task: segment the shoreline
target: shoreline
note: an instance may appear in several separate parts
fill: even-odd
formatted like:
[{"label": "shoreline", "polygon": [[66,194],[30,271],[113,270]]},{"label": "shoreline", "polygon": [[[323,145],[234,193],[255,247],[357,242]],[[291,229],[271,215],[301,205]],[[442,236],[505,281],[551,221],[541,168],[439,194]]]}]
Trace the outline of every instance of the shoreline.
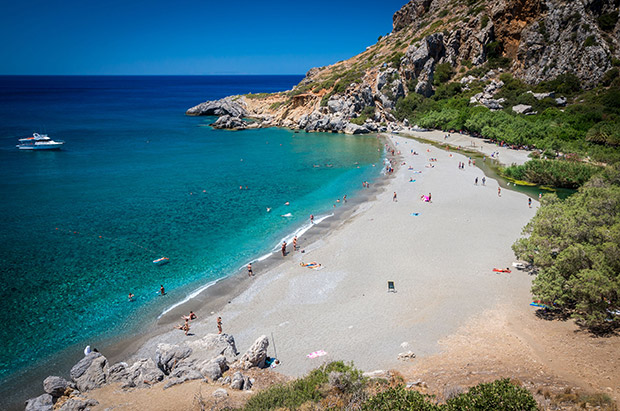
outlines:
[{"label": "shoreline", "polygon": [[[276,321],[269,321],[269,332],[265,329],[264,318],[256,318],[252,321],[242,318],[246,315],[266,310],[265,316],[279,317],[274,305],[284,305],[284,310],[291,310],[296,314],[301,314],[294,306],[300,304],[321,305],[324,298],[333,298],[333,289],[339,288],[346,282],[343,277],[350,277],[343,273],[332,270],[325,265],[322,271],[309,270],[298,267],[300,262],[325,261],[325,251],[337,243],[342,244],[339,238],[351,230],[351,226],[359,225],[361,220],[368,217],[368,213],[383,201],[379,197],[391,197],[391,191],[397,179],[401,179],[406,170],[397,168],[394,174],[381,179],[382,183],[371,185],[376,192],[373,197],[347,208],[347,214],[335,218],[319,230],[313,230],[315,235],[301,237],[300,243],[307,253],[292,253],[285,258],[276,258],[277,263],[266,267],[255,266],[256,277],[251,283],[240,279],[235,286],[230,287],[222,285],[222,294],[215,299],[208,302],[199,298],[193,299],[199,319],[193,322],[191,331],[196,337],[215,330],[215,317],[222,316],[224,323],[224,332],[234,335],[238,345],[243,346],[250,344],[260,334],[269,335],[275,333],[275,340],[279,354],[290,349],[297,351],[295,357],[300,358],[300,349],[295,347],[298,343],[293,343],[290,336],[282,336],[279,332],[281,327],[288,327],[293,320],[300,321],[295,314],[280,318]],[[177,344],[195,337],[188,339],[177,331],[164,329],[154,338],[145,338],[137,351],[123,360],[134,360],[152,355],[157,345],[162,342]],[[312,272],[324,279],[311,285],[321,290],[308,300],[298,288],[290,295],[290,282],[286,277],[290,275],[292,281],[297,283]],[[437,353],[439,349],[438,340],[456,331],[462,323],[458,322],[452,325],[433,332],[435,343],[429,344],[415,353],[423,356]],[[293,361],[280,354],[284,361],[278,371],[293,376],[304,374],[314,363],[304,362],[305,364],[294,366]],[[402,348],[403,339],[391,349],[392,353],[383,356],[382,360],[360,365],[366,369],[373,363],[385,366],[397,366],[396,357],[399,351],[408,351]],[[427,145],[396,136],[390,136],[389,140],[398,148],[398,144],[413,144],[426,149]],[[488,301],[484,303],[475,303],[469,307],[471,315],[478,313],[481,307],[490,308],[498,301]],[[520,297],[529,299],[529,278],[521,278]],[[534,208],[522,222],[516,226],[514,237],[509,240],[510,245],[518,237],[521,227],[533,216]],[[301,331],[309,327],[317,332],[316,323],[300,327],[296,326],[292,335],[298,336],[305,334]],[[508,265],[514,258],[508,246],[503,252],[505,261],[497,266]],[[404,162],[405,152],[392,157],[388,156],[395,166]],[[444,150],[436,150],[430,147],[446,160],[448,155],[461,155],[458,153],[448,153]],[[333,357],[331,353],[327,358],[349,360],[358,359],[348,355]],[[179,311],[170,313],[170,319],[187,313]],[[511,197],[526,197],[522,194],[510,192]],[[436,310],[442,307],[429,301],[429,305]],[[111,361],[120,356],[121,352],[109,356]],[[334,340],[334,336],[323,335],[325,339]],[[449,309],[440,316],[450,316]],[[236,277],[244,277],[246,273],[242,271]],[[185,309],[192,309],[189,303],[184,305]],[[210,308],[220,305],[221,311]],[[217,284],[209,289],[214,293]],[[307,286],[298,283],[295,288]],[[471,167],[470,171],[480,170],[475,167]],[[356,328],[352,324],[348,329]],[[393,359],[387,361],[387,356]],[[332,259],[331,263],[338,264]],[[334,319],[331,311],[330,318]],[[318,349],[322,347],[312,345]]]},{"label": "shoreline", "polygon": [[[113,336],[95,340],[90,344],[105,354],[110,364],[123,361],[130,361],[136,358],[141,347],[150,340],[168,332],[178,321],[192,309],[201,319],[226,306],[229,302],[247,289],[250,285],[245,267],[247,263],[252,262],[255,276],[272,269],[283,262],[279,254],[279,247],[274,247],[271,251],[256,256],[225,276],[187,291],[177,302],[170,303],[162,309],[149,309],[155,316],[137,329],[134,335]],[[15,375],[8,377],[5,382],[18,381],[20,386],[25,388],[21,395],[11,395],[10,391],[5,394],[15,409],[23,409],[23,400],[41,394],[41,381],[51,373],[45,370],[49,368],[58,369],[57,375],[69,378],[70,367],[82,358],[83,344],[73,344],[48,358],[39,365],[21,370]],[[298,239],[310,244],[315,242],[346,220],[357,207],[377,195],[385,184],[383,173],[378,173],[370,189],[357,189],[353,197],[349,194],[346,207],[342,205],[315,216],[315,224],[307,228],[305,223],[300,226],[293,226],[293,230],[284,232],[284,238],[292,249],[292,243],[287,240],[299,232],[304,232]],[[384,152],[375,165],[380,171],[386,157]],[[376,138],[383,142],[388,140],[383,136],[376,134]]]},{"label": "shoreline", "polygon": [[[213,332],[214,327],[211,323],[218,309],[224,312],[230,311],[233,306],[243,303],[253,294],[273,282],[281,280],[282,272],[290,269],[290,257],[283,259],[275,254],[276,258],[267,258],[266,263],[258,262],[254,267],[256,277],[250,282],[246,280],[248,274],[242,269],[219,280],[192,299],[184,303],[175,303],[176,307],[171,309],[151,324],[151,329],[138,336],[121,339],[121,341],[102,341],[100,346],[111,364],[120,361],[129,361],[152,356],[158,343],[162,342],[179,343],[186,339],[176,331],[170,331],[172,324],[179,321],[180,316],[191,310],[197,313],[198,319],[192,326],[192,333],[198,336],[203,334],[202,330]],[[384,160],[390,158],[395,167],[394,175],[382,175],[377,182],[372,184],[370,190],[360,190],[361,195],[351,199],[348,207],[338,207],[333,218],[329,218],[320,225],[315,225],[300,238],[301,246],[306,248],[309,256],[325,248],[325,243],[361,218],[379,202],[379,196],[390,196],[389,192],[395,181],[405,170],[399,170],[406,153],[393,156],[384,156]],[[225,318],[225,331],[235,335],[238,345],[244,346],[254,340],[258,334],[250,332],[228,331]],[[279,371],[289,375],[299,375],[305,372],[308,367],[289,370],[287,366],[282,366]],[[392,146],[398,147],[400,137],[383,135],[377,136],[391,142]],[[418,355],[430,355],[438,352],[438,344],[434,349],[430,348],[421,351],[417,351]],[[450,332],[446,329],[435,337],[448,335],[458,327],[451,327]],[[297,260],[301,260],[300,253],[293,253]],[[282,345],[278,336],[276,343],[278,347]],[[446,150],[436,150],[446,156]],[[394,361],[388,365],[397,366],[398,362]],[[278,326],[287,325],[282,321]],[[408,351],[400,347],[399,351]],[[461,154],[454,151],[455,156]]]}]

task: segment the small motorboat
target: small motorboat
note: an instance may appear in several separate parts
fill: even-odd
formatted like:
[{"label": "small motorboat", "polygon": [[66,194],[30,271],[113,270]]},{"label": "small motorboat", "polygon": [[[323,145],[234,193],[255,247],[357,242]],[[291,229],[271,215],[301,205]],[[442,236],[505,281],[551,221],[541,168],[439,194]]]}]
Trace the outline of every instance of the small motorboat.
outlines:
[{"label": "small motorboat", "polygon": [[161,257],[161,258],[154,260],[153,261],[154,264],[158,265],[162,265],[166,264],[171,260],[167,257]]}]

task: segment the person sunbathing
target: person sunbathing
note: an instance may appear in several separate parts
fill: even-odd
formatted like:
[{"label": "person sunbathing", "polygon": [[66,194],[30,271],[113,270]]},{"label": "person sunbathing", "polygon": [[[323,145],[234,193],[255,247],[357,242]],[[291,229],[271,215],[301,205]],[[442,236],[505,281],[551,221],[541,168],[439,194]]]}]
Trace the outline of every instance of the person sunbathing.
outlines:
[{"label": "person sunbathing", "polygon": [[308,264],[302,262],[299,264],[303,267],[313,267],[321,265],[315,262],[308,263]]}]

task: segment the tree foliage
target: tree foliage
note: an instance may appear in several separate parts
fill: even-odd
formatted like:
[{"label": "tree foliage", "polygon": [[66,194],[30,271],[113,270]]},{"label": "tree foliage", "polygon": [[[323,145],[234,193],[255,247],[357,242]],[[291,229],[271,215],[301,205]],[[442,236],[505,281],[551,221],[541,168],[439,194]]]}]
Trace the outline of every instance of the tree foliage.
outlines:
[{"label": "tree foliage", "polygon": [[540,270],[533,283],[532,291],[533,295],[555,309],[570,313],[592,330],[604,330],[618,326],[620,322],[620,165],[608,168],[594,177],[575,194],[562,201],[554,195],[543,196],[541,208],[523,230],[528,236],[517,241],[513,246],[516,255],[534,264]]}]

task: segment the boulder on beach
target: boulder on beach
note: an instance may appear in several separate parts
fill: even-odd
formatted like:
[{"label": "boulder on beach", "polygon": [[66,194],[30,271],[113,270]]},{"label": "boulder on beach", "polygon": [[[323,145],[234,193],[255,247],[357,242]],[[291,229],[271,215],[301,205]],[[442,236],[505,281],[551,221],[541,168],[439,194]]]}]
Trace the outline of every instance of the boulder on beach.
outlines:
[{"label": "boulder on beach", "polygon": [[70,376],[75,383],[79,391],[88,391],[88,390],[100,387],[106,383],[107,373],[107,360],[104,356],[97,352],[91,352],[74,365],[70,372]]},{"label": "boulder on beach", "polygon": [[30,399],[25,402],[25,411],[53,411],[53,399],[51,395],[46,393],[37,397]]},{"label": "boulder on beach", "polygon": [[89,399],[72,397],[62,404],[62,406],[55,411],[83,411],[90,410],[90,407],[94,406],[99,404],[99,402],[93,399]]},{"label": "boulder on beach", "polygon": [[75,384],[61,377],[55,376],[49,376],[44,380],[43,385],[44,391],[49,394],[56,398],[64,395],[67,388],[75,388]]},{"label": "boulder on beach", "polygon": [[269,340],[265,335],[261,335],[253,344],[242,356],[239,361],[239,365],[244,369],[248,369],[254,367],[265,368],[265,361],[267,357],[267,348],[269,345]]},{"label": "boulder on beach", "polygon": [[192,358],[198,361],[209,361],[221,355],[223,355],[228,363],[232,363],[237,359],[238,353],[233,336],[225,333],[223,334],[208,334],[199,340],[188,342],[188,345],[193,349]]},{"label": "boulder on beach", "polygon": [[156,365],[167,375],[171,373],[171,372],[180,361],[190,356],[192,352],[191,348],[187,346],[182,346],[163,343],[157,345],[157,347],[155,358]]}]

